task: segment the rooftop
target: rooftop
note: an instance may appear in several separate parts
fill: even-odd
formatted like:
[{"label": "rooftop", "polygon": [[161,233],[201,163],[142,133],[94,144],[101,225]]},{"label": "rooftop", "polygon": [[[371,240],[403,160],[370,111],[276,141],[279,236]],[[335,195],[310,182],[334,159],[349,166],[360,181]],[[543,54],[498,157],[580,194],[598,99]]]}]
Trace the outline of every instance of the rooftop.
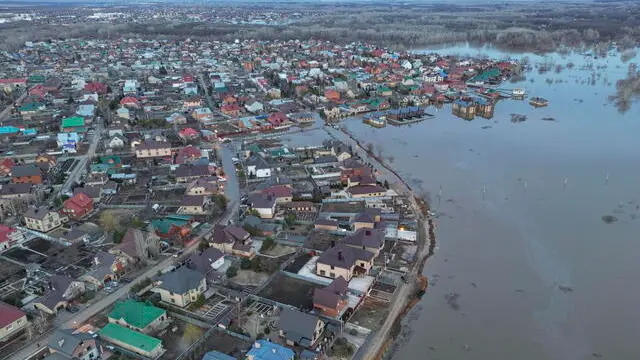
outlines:
[{"label": "rooftop", "polygon": [[106,338],[116,340],[132,346],[132,347],[146,351],[151,351],[162,345],[162,341],[158,339],[127,328],[117,324],[109,323],[104,328],[99,331],[100,335]]}]

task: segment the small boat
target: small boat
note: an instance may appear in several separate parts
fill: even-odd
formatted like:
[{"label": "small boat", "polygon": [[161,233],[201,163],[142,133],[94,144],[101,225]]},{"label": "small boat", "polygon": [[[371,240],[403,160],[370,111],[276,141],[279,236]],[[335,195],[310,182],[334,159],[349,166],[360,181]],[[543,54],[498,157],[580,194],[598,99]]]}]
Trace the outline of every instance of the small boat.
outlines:
[{"label": "small boat", "polygon": [[539,97],[534,97],[529,100],[529,102],[530,104],[535,107],[544,107],[548,105],[549,101],[546,99]]}]

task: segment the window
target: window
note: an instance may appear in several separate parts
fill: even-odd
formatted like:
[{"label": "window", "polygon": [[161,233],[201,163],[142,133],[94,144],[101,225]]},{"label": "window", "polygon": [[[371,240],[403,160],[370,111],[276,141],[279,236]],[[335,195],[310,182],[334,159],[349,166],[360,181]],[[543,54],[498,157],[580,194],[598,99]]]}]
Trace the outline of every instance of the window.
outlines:
[{"label": "window", "polygon": [[363,262],[361,262],[361,267],[365,267],[365,263]]},{"label": "window", "polygon": [[326,275],[326,271],[324,270],[320,270],[320,275],[325,276]]},{"label": "window", "polygon": [[172,297],[171,299],[171,302],[174,303],[175,303],[175,301]]},{"label": "window", "polygon": [[330,266],[330,269],[333,270],[336,268],[334,266]]},{"label": "window", "polygon": [[331,278],[335,278],[335,273],[332,272],[329,274]]}]

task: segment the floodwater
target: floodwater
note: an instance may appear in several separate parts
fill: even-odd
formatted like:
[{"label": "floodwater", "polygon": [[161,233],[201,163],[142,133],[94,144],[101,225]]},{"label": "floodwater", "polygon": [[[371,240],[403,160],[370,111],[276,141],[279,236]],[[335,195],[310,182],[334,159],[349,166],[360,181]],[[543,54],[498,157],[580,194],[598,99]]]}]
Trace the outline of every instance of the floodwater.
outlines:
[{"label": "floodwater", "polygon": [[[386,157],[392,157],[394,167],[416,188],[427,193],[434,208],[440,215],[437,221],[437,252],[427,263],[424,273],[430,280],[428,292],[404,323],[406,335],[392,359],[566,360],[599,358],[620,360],[640,359],[640,310],[640,288],[636,279],[640,271],[640,193],[637,188],[640,183],[640,104],[636,104],[625,114],[621,114],[607,98],[615,92],[615,82],[626,76],[627,66],[617,56],[594,60],[574,53],[565,57],[557,55],[545,58],[529,55],[531,62],[552,61],[558,64],[575,63],[574,69],[538,74],[535,70],[526,74],[528,80],[516,85],[505,83],[504,88],[525,87],[530,95],[550,99],[549,107],[534,109],[526,101],[502,100],[497,105],[494,118],[490,120],[479,118],[469,122],[452,116],[449,107],[428,110],[437,117],[410,126],[373,129],[358,121],[347,121],[343,125],[365,142],[374,142]],[[606,67],[592,86],[589,82],[594,71],[581,68],[587,62]],[[511,123],[511,113],[527,114],[527,122]],[[470,48],[456,48],[447,50],[464,54],[478,52]],[[603,221],[602,216],[614,216],[617,221],[610,223]],[[496,56],[493,50],[481,50],[486,54]]]}]

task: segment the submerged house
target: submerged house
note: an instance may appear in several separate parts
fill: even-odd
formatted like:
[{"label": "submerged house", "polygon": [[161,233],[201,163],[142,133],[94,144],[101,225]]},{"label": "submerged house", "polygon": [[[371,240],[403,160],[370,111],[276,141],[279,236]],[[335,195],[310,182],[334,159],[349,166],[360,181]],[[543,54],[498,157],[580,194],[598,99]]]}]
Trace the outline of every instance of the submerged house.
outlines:
[{"label": "submerged house", "polygon": [[473,120],[476,114],[476,106],[471,102],[460,99],[456,99],[452,105],[452,113],[457,116],[463,119],[468,120]]}]

